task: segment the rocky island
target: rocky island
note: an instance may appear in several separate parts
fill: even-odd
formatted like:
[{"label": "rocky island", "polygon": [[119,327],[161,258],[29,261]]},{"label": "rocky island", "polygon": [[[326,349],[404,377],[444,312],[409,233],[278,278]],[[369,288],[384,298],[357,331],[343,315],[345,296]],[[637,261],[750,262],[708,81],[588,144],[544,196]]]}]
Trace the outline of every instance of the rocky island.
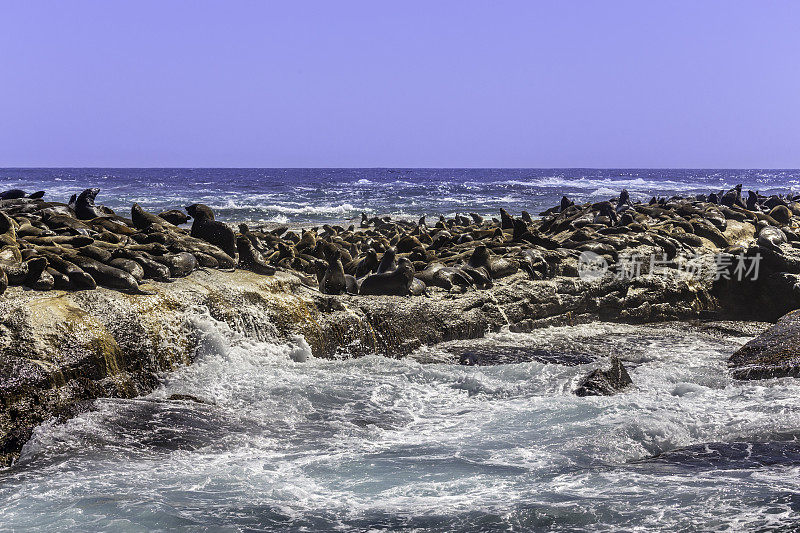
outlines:
[{"label": "rocky island", "polygon": [[[154,215],[135,204],[124,217],[95,202],[99,189],[87,189],[65,203],[46,201],[43,194],[9,190],[0,195],[0,462],[6,466],[14,460],[35,426],[52,417],[67,417],[86,406],[88,400],[103,396],[134,397],[154,388],[162,372],[190,363],[204,332],[191,324],[193,313],[206,312],[241,334],[258,339],[286,339],[320,357],[374,353],[401,357],[424,345],[482,336],[505,327],[515,331],[600,320],[629,322],[755,320],[774,322],[800,305],[800,205],[793,196],[762,196],[752,191],[744,198],[740,187],[693,197],[654,198],[649,202],[633,202],[626,193],[604,202],[576,204],[568,199],[536,216],[501,211],[496,219],[473,214],[415,222],[363,215],[360,223],[301,229],[233,227],[216,220],[213,211],[202,203]],[[796,316],[792,314],[730,358],[732,376],[743,379],[798,375]],[[612,380],[627,386],[631,380],[617,359],[609,372],[596,371],[603,384],[584,383],[578,394],[613,393]],[[190,230],[179,227],[191,220]]]}]

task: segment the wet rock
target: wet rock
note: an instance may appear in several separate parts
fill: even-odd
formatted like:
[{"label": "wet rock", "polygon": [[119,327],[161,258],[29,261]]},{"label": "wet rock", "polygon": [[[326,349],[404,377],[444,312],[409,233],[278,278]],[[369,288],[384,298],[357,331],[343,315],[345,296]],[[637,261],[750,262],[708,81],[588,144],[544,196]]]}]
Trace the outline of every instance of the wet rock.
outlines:
[{"label": "wet rock", "polygon": [[748,469],[762,468],[772,466],[781,466],[788,467],[800,464],[800,445],[796,440],[792,440],[773,442],[714,442],[698,444],[662,453],[656,456],[635,462],[634,465],[646,468],[664,469],[668,472],[677,472],[681,470],[695,472],[699,469],[719,470]]},{"label": "wet rock", "polygon": [[578,387],[573,393],[581,397],[590,396],[609,396],[623,391],[632,385],[633,383],[627,371],[618,357],[611,357],[611,366],[609,370],[597,369],[593,371],[583,379]]},{"label": "wet rock", "polygon": [[204,400],[190,394],[171,394],[166,400],[173,401],[184,401],[197,403],[204,404],[209,403]]},{"label": "wet rock", "polygon": [[729,359],[729,365],[732,376],[736,379],[762,379],[791,376],[800,378],[800,310],[795,310],[784,316],[771,328],[746,344],[732,355]]}]

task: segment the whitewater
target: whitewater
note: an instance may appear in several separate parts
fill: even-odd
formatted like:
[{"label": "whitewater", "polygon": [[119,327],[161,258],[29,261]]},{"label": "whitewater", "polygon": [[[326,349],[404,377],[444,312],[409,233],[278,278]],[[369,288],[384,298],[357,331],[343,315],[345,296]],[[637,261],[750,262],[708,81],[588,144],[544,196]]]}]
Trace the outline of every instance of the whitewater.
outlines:
[{"label": "whitewater", "polygon": [[[40,425],[15,466],[0,473],[0,530],[183,530],[187,531],[415,529],[433,531],[553,530],[570,531],[718,530],[723,531],[790,529],[800,508],[800,383],[790,378],[757,382],[732,382],[726,371],[726,357],[749,338],[677,325],[637,326],[604,323],[547,328],[530,333],[499,332],[478,340],[452,342],[423,348],[401,361],[378,356],[332,360],[315,359],[301,336],[285,343],[254,341],[235,332],[200,308],[188,315],[186,324],[199,338],[195,364],[166,375],[157,391],[138,399],[98,399],[91,410],[61,424]],[[637,389],[610,397],[579,398],[570,393],[580,378],[611,354],[623,358]],[[464,351],[486,355],[502,364],[463,367],[457,363]],[[175,400],[173,395],[190,395],[203,402]]]}]

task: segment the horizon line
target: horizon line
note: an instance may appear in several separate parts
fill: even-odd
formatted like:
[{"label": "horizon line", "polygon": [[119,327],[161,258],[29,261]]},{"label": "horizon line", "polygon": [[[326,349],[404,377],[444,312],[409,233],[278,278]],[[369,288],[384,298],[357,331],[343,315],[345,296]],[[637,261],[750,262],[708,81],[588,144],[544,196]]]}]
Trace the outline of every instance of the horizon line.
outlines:
[{"label": "horizon line", "polygon": [[577,166],[573,167],[545,166],[520,167],[460,166],[407,166],[379,166],[375,167],[369,166],[362,167],[352,166],[314,166],[304,167],[300,166],[278,167],[241,166],[0,166],[0,170],[40,170],[75,169],[154,170],[162,169],[187,170],[197,169],[212,170],[304,170],[309,169],[332,170],[470,170],[628,170],[759,170],[782,171],[800,171],[800,167],[654,167],[633,167],[619,166],[595,167]]}]

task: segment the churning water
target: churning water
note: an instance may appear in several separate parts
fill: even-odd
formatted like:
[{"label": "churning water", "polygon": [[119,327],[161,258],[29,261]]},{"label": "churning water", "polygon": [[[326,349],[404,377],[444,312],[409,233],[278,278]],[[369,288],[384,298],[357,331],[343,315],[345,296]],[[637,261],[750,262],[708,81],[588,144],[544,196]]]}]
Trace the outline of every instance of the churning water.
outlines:
[{"label": "churning water", "polygon": [[[202,337],[196,363],[164,377],[163,386],[145,398],[97,400],[94,409],[64,424],[39,426],[17,465],[0,473],[0,529],[144,531],[158,529],[209,530],[340,530],[397,529],[488,531],[770,530],[797,526],[800,504],[800,381],[792,379],[733,383],[726,370],[726,357],[747,339],[663,325],[657,327],[605,324],[548,328],[530,334],[498,333],[481,340],[454,342],[422,349],[403,361],[376,356],[339,360],[314,359],[302,338],[290,344],[261,343],[240,336],[202,311],[186,319]],[[579,379],[613,353],[623,357],[637,389],[611,397],[579,398],[570,393]],[[498,359],[504,364],[466,367],[457,363],[464,350]],[[192,394],[207,403],[167,400],[172,394]]]}]

